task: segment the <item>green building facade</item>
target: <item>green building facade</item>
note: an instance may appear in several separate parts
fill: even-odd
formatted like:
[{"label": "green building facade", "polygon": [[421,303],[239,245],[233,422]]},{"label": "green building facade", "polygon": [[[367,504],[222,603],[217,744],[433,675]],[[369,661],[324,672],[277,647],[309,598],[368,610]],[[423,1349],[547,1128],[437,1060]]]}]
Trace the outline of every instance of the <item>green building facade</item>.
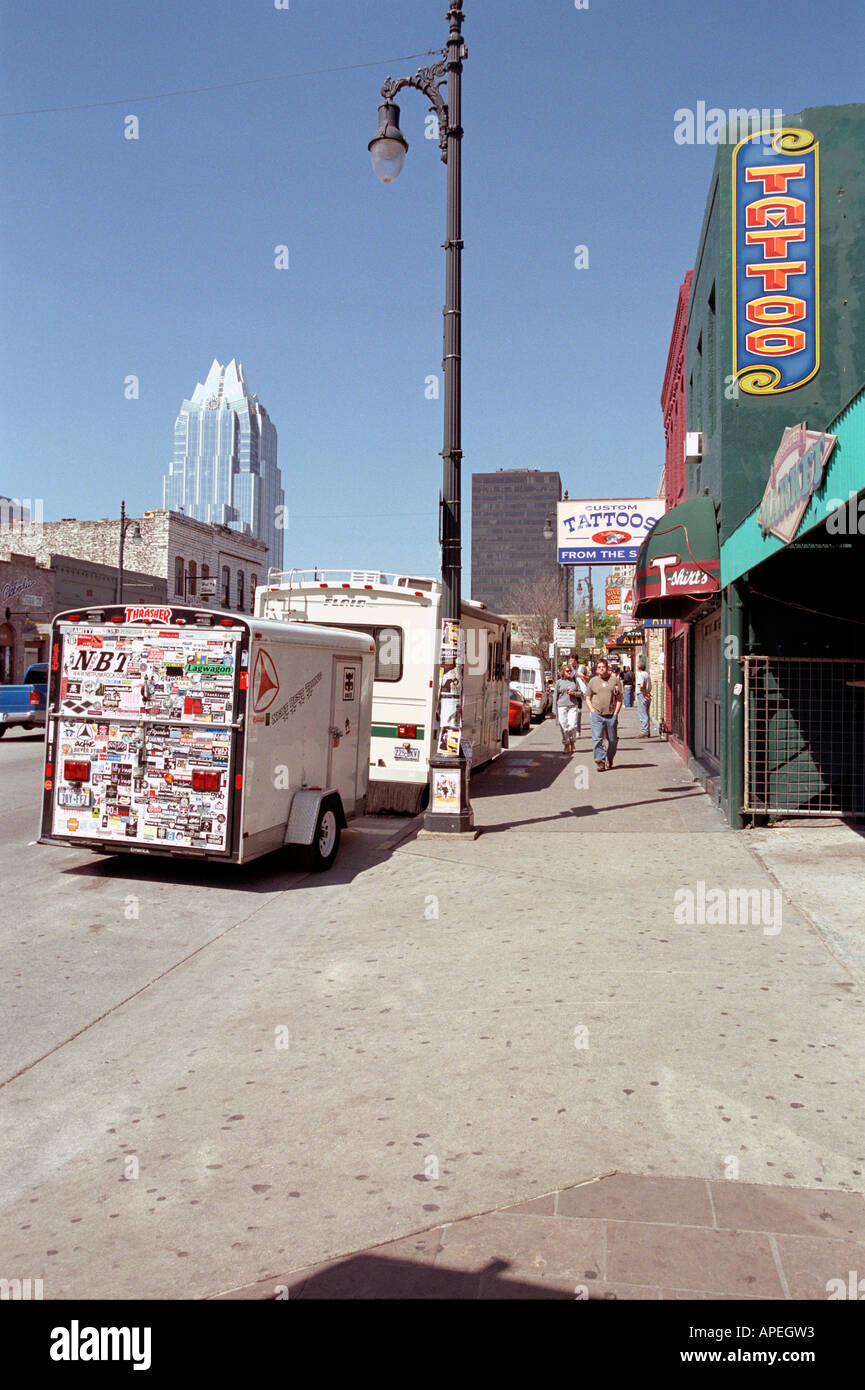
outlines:
[{"label": "green building facade", "polygon": [[858,499],[865,488],[865,105],[809,109],[784,117],[782,127],[719,146],[694,267],[687,321],[687,497],[714,504],[720,567],[719,593],[694,595],[691,679],[702,683],[689,691],[695,729],[706,731],[715,715],[718,761],[706,754],[706,770],[731,825],[783,815],[865,816],[865,539],[858,529]]}]

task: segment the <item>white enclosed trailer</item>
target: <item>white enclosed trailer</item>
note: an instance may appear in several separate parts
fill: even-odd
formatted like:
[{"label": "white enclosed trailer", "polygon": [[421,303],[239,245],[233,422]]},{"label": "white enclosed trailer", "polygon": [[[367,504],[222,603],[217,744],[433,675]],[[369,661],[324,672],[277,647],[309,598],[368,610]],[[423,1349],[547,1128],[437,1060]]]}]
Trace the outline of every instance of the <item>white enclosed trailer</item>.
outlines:
[{"label": "white enclosed trailer", "polygon": [[310,625],[291,626],[223,611],[172,605],[111,605],[62,613],[54,619],[49,674],[41,843],[73,845],[96,851],[178,855],[241,863],[288,845],[298,846],[309,868],[326,869],[336,856],[342,827],[366,806],[375,646],[367,635]]},{"label": "white enclosed trailer", "polygon": [[[307,571],[273,572],[256,592],[255,611],[266,618],[291,623],[332,625],[372,634],[376,649],[367,809],[416,813],[424,802],[436,733],[435,720],[438,692],[441,621],[441,584],[437,579],[376,571],[319,569]],[[487,610],[483,604],[462,600],[461,623],[465,644],[464,686],[462,700],[462,743],[471,766],[476,768],[496,757],[508,740],[508,679],[510,643],[510,621]]]}]

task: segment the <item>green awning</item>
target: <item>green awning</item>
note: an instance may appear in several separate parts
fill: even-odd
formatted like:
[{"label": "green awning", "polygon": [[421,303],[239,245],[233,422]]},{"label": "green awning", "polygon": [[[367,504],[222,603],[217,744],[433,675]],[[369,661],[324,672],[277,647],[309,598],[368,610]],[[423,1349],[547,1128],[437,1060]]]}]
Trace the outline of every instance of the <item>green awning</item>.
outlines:
[{"label": "green awning", "polygon": [[688,500],[671,509],[658,521],[641,546],[637,560],[634,587],[634,617],[638,620],[653,617],[686,617],[720,590],[720,564],[718,530],[714,503],[708,496]]}]

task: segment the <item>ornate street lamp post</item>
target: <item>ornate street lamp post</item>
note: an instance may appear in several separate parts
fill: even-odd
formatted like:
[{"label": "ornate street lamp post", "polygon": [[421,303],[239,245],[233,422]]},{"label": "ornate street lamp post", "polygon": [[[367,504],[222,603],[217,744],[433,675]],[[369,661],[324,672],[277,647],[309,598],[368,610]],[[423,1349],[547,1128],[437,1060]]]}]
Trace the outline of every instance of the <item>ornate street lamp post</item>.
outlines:
[{"label": "ornate street lamp post", "polygon": [[[447,167],[446,260],[443,367],[444,375],[443,494],[440,503],[442,586],[442,639],[439,698],[439,745],[430,760],[430,797],[424,828],[451,833],[472,831],[473,817],[468,791],[468,771],[461,738],[464,643],[461,632],[461,258],[463,243],[461,236],[461,64],[468,54],[462,39],[463,10],[461,0],[451,0],[448,13],[449,33],[442,60],[410,77],[386,81],[382,87],[378,130],[369,145],[374,171],[385,184],[393,181],[401,171],[408,145],[399,127],[399,108],[392,100],[403,87],[413,87],[427,96],[438,120],[441,156]],[[447,77],[447,102],[440,90]]]},{"label": "ornate street lamp post", "polygon": [[135,518],[126,519],[125,510],[125,499],[121,504],[118,576],[118,604],[123,603],[124,577],[124,552],[126,533],[132,527],[132,540],[141,540],[140,524]]}]

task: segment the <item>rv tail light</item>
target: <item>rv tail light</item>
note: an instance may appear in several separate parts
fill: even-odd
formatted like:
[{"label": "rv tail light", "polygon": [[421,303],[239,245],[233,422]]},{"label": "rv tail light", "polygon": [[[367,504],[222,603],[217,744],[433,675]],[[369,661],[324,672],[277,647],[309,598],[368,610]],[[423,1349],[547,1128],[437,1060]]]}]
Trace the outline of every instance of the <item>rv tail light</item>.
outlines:
[{"label": "rv tail light", "polygon": [[40,699],[38,691],[34,689],[30,691],[29,700],[29,704],[32,706],[38,706]]},{"label": "rv tail light", "polygon": [[373,589],[373,585],[369,584],[366,584],[363,586],[365,590],[371,590]]},{"label": "rv tail light", "polygon": [[53,778],[53,762],[47,761],[45,767],[45,774],[46,778]]},{"label": "rv tail light", "polygon": [[235,779],[235,790],[241,790],[243,785],[243,779],[242,774],[236,774]]},{"label": "rv tail light", "polygon": [[232,619],[222,619],[219,624],[224,627],[232,627],[235,625]]},{"label": "rv tail light", "polygon": [[90,772],[90,763],[88,760],[74,761],[66,760],[64,763],[64,779],[68,781],[85,781],[89,780]]},{"label": "rv tail light", "polygon": [[204,770],[193,770],[192,775],[192,789],[198,791],[218,791],[220,784],[220,775],[218,771]]},{"label": "rv tail light", "polygon": [[413,739],[417,737],[417,728],[416,724],[398,724],[398,738]]},{"label": "rv tail light", "polygon": [[347,589],[351,588],[351,584],[347,582],[342,582],[341,587],[345,589]]},{"label": "rv tail light", "polygon": [[327,583],[321,583],[320,582],[319,587],[323,589],[327,589],[328,587]]},{"label": "rv tail light", "polygon": [[112,623],[119,624],[125,621],[121,615],[113,615],[110,620]]},{"label": "rv tail light", "polygon": [[81,616],[77,614],[67,614],[65,620],[65,621],[72,622],[81,622]]},{"label": "rv tail light", "polygon": [[239,679],[239,687],[242,691],[248,689],[249,683],[249,677],[247,672],[241,672]]}]

